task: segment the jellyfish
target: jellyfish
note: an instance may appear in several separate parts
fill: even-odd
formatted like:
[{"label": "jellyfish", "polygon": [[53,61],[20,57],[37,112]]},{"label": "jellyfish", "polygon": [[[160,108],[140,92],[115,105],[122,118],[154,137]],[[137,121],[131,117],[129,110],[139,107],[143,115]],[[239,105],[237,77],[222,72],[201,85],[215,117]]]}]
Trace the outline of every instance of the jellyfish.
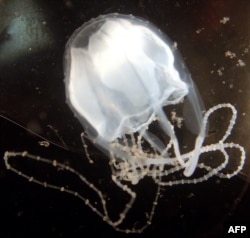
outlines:
[{"label": "jellyfish", "polygon": [[[87,23],[75,32],[68,43],[65,57],[66,73],[65,79],[67,100],[71,109],[82,124],[89,137],[96,145],[109,153],[111,149],[117,157],[127,161],[132,160],[128,151],[124,152],[117,146],[109,146],[115,141],[127,134],[132,134],[137,132],[155,148],[161,155],[163,160],[169,159],[164,147],[157,136],[147,132],[147,128],[156,118],[165,134],[170,137],[176,157],[176,161],[171,160],[170,163],[178,162],[185,169],[183,173],[187,176],[192,175],[198,160],[199,152],[207,131],[202,128],[202,113],[204,106],[193,81],[184,64],[173,50],[173,46],[165,35],[151,24],[133,16],[110,14]],[[184,98],[189,107],[189,116],[192,117],[193,128],[198,134],[193,153],[187,161],[183,161],[173,126],[163,110],[164,106],[179,104]],[[133,144],[127,150],[133,150]]]},{"label": "jellyfish", "polygon": [[[101,16],[91,20],[75,31],[67,43],[64,60],[66,97],[69,107],[82,126],[84,131],[81,135],[82,142],[88,159],[92,163],[86,140],[91,141],[95,146],[106,154],[109,159],[113,182],[127,194],[131,197],[116,221],[112,220],[109,215],[103,193],[75,169],[58,162],[32,155],[27,152],[6,152],[4,158],[6,167],[33,182],[77,196],[99,216],[118,231],[133,232],[142,232],[151,222],[159,198],[161,186],[170,186],[182,184],[194,184],[203,182],[214,176],[228,179],[240,172],[243,167],[246,155],[243,147],[233,142],[226,141],[232,130],[236,120],[237,112],[234,106],[228,103],[218,104],[206,111],[202,99],[192,78],[174,44],[165,34],[152,24],[138,17],[114,13]],[[63,169],[75,174],[90,188],[99,196],[102,206],[102,211],[98,210],[91,201],[79,195],[76,191],[44,182],[15,169],[9,162],[9,158],[18,156],[25,157]],[[158,187],[146,224],[139,229],[123,229],[119,227],[132,207],[136,198],[136,194],[128,184],[136,185],[143,177],[151,177]],[[193,149],[188,152],[183,153],[172,121],[165,110],[172,106],[180,106],[182,110],[184,123],[189,132],[196,136]],[[208,124],[211,114],[224,109],[230,110],[232,115],[225,133],[216,143],[204,145],[208,129]],[[223,162],[215,167],[200,161],[200,155],[211,151],[219,151],[224,157]],[[237,166],[233,171],[227,173],[223,170],[229,162],[230,156],[227,150],[232,148],[240,151]],[[158,136],[157,131],[153,132],[149,129],[152,123],[157,123],[158,128],[167,140],[167,142]],[[169,175],[182,172],[183,177],[177,179]],[[202,169],[207,172],[200,175],[194,175],[197,169]]]}]

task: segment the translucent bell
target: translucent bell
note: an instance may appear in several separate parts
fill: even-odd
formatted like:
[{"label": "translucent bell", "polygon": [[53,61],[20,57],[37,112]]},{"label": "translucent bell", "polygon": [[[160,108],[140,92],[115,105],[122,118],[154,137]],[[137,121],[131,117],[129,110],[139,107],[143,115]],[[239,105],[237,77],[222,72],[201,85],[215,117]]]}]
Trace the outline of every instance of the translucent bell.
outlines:
[{"label": "translucent bell", "polygon": [[[106,151],[110,150],[110,143],[127,134],[138,132],[153,146],[159,151],[162,146],[158,137],[147,133],[147,127],[153,120],[157,119],[163,131],[171,138],[177,159],[182,166],[186,167],[181,157],[178,142],[172,125],[163,111],[163,106],[178,104],[186,98],[188,109],[184,114],[193,119],[187,121],[188,128],[198,134],[201,130],[203,104],[189,73],[173,48],[173,45],[164,34],[148,22],[132,16],[116,14],[111,14],[91,20],[73,33],[67,45],[65,59],[65,74],[66,94],[70,107],[87,132],[88,136]],[[186,175],[192,174],[193,170]]]}]

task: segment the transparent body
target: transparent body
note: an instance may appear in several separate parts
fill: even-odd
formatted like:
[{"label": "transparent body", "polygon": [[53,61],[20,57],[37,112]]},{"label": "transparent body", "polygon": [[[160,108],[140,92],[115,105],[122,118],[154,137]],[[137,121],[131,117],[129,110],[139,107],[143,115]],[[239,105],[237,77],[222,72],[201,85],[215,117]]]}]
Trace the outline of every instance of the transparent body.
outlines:
[{"label": "transparent body", "polygon": [[[177,160],[186,169],[184,173],[189,177],[193,172],[196,164],[201,143],[197,142],[192,162],[186,163],[181,159],[179,145],[173,127],[162,108],[166,106],[181,103],[185,98],[186,118],[187,126],[193,131],[199,135],[199,139],[203,140],[206,134],[202,128],[202,113],[204,106],[189,73],[171,41],[159,30],[151,24],[143,20],[129,15],[111,14],[97,18],[85,24],[74,33],[67,44],[65,58],[65,81],[67,100],[70,107],[83,126],[89,138],[105,151],[110,152],[110,144],[116,140],[130,134],[137,132],[155,148],[164,158],[169,157],[156,135],[147,134],[147,128],[154,120],[158,120],[161,128],[171,140]],[[130,160],[129,154],[119,151],[119,147],[112,148],[118,158]]]}]

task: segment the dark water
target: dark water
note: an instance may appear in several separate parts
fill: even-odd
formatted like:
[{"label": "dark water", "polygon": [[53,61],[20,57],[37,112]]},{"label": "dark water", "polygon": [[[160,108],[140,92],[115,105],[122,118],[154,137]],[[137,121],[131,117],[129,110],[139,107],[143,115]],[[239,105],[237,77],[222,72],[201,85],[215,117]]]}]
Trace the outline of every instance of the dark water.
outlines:
[{"label": "dark water", "polygon": [[[0,158],[6,150],[19,151],[27,150],[34,154],[61,161],[79,170],[91,180],[103,187],[109,192],[111,208],[113,214],[123,199],[121,194],[111,185],[109,168],[103,155],[90,145],[91,155],[101,161],[91,170],[86,162],[82,162],[83,152],[80,137],[81,127],[65,103],[63,76],[63,55],[66,42],[75,29],[91,18],[104,14],[115,12],[140,16],[152,22],[176,42],[185,62],[189,69],[207,108],[223,102],[233,103],[238,111],[238,117],[230,140],[245,147],[247,155],[246,164],[241,174],[229,180],[221,180],[216,177],[202,184],[171,187],[164,188],[151,226],[142,235],[129,235],[133,237],[222,237],[223,227],[229,222],[250,222],[250,209],[249,205],[250,193],[247,182],[250,168],[248,157],[250,151],[249,140],[249,90],[250,60],[249,56],[250,46],[250,2],[246,0],[229,0],[149,1],[62,1],[0,0],[0,114],[13,120],[24,127],[36,132],[40,137],[35,135],[3,118],[0,118]],[[6,170],[2,159],[0,165],[0,237],[94,237],[99,234],[111,237],[123,237],[127,235],[115,231],[98,217],[77,198],[30,183],[13,173]],[[96,201],[94,196],[72,177],[52,171],[41,164],[13,161],[31,174],[43,173],[48,180],[69,184]],[[152,181],[145,179],[135,188],[138,193],[138,200],[129,218],[139,217],[139,221],[149,207],[156,188]],[[222,130],[227,118],[225,113],[210,124],[211,138]],[[53,143],[48,147],[41,146],[42,137]],[[134,226],[141,226],[139,222]]]}]

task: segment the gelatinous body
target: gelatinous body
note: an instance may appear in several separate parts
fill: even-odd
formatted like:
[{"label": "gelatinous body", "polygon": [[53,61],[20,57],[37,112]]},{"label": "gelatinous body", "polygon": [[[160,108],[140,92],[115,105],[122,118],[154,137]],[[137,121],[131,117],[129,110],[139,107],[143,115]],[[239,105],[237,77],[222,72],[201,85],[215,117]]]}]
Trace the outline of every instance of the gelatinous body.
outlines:
[{"label": "gelatinous body", "polygon": [[[244,164],[246,156],[244,148],[239,144],[227,141],[236,121],[237,112],[234,106],[228,103],[218,104],[205,111],[202,101],[187,69],[170,40],[160,31],[148,22],[129,15],[111,14],[91,20],[75,31],[66,46],[65,61],[65,84],[67,100],[71,109],[83,126],[85,132],[81,137],[87,158],[92,162],[85,139],[86,137],[108,155],[114,184],[119,188],[129,197],[122,211],[114,219],[110,214],[107,204],[109,196],[74,168],[58,162],[32,155],[27,152],[6,152],[4,157],[6,167],[32,182],[73,195],[79,198],[106,222],[119,231],[130,233],[143,231],[151,222],[159,199],[161,186],[192,184],[203,182],[214,176],[228,179],[240,172]],[[97,194],[100,206],[96,207],[96,201],[92,201],[67,186],[58,186],[27,174],[17,169],[8,160],[13,157],[20,157],[25,158],[52,166],[57,171],[65,171],[76,175],[83,184]],[[145,177],[150,177],[157,185],[157,190],[149,212],[145,212],[146,216],[146,222],[138,228],[132,227],[122,227],[128,213],[133,207],[136,195],[131,184],[135,185]],[[197,136],[193,147],[189,152],[181,153],[181,146],[175,132],[173,123],[166,113],[168,106],[180,105],[183,109],[184,121],[188,129]],[[219,140],[211,144],[204,144],[208,122],[212,114],[224,110],[231,111],[231,118],[226,122],[228,126]],[[214,158],[208,160],[200,160],[200,156],[209,152],[218,152],[224,159],[219,163],[211,163]],[[238,150],[238,157],[234,157],[234,168],[227,172],[230,157],[229,150]],[[149,127],[156,122],[160,131],[150,131]],[[167,142],[157,135],[161,132],[168,138]],[[203,173],[193,173],[197,170]]]},{"label": "gelatinous body", "polygon": [[[201,130],[203,105],[191,77],[169,39],[155,27],[149,23],[133,16],[110,14],[86,23],[73,34],[67,46],[65,60],[65,76],[66,92],[70,106],[92,140],[96,141],[97,145],[109,152],[111,143],[127,134],[131,134],[137,132],[162,154],[158,140],[157,135],[153,135],[156,141],[152,141],[152,135],[148,135],[147,128],[153,121],[157,119],[162,129],[171,139],[178,162],[186,168],[185,173],[189,177],[193,172],[196,164],[201,143],[205,136],[205,131]],[[181,157],[178,142],[172,125],[162,109],[165,106],[177,104],[184,100],[185,95],[189,108],[189,112],[193,118],[192,122],[198,130],[200,141],[197,142],[192,161],[185,163]],[[115,154],[122,159],[130,160],[129,156],[115,147]],[[166,153],[163,157],[168,157]]]}]

